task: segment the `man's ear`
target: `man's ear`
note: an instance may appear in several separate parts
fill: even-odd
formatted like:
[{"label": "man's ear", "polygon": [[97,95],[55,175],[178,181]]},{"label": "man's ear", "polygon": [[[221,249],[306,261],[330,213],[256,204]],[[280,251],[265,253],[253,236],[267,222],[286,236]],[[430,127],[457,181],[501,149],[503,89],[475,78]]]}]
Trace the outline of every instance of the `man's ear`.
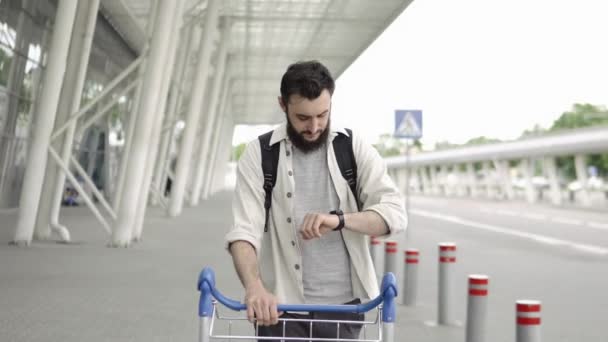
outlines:
[{"label": "man's ear", "polygon": [[284,113],[287,113],[287,109],[286,104],[284,104],[282,97],[283,96],[278,96],[278,102]]}]

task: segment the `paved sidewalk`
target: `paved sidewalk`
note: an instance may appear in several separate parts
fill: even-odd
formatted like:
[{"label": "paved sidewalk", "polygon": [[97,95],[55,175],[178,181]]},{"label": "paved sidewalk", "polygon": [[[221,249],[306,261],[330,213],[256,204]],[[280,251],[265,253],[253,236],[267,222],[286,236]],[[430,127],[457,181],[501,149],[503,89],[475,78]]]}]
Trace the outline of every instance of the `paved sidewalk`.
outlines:
[{"label": "paved sidewalk", "polygon": [[[230,192],[222,192],[195,208],[186,208],[180,217],[169,220],[159,208],[149,208],[142,242],[128,249],[113,249],[105,247],[107,236],[86,207],[63,208],[61,221],[70,228],[74,243],[69,245],[52,242],[35,242],[30,248],[19,248],[8,245],[15,227],[16,211],[0,212],[0,340],[13,342],[64,341],[196,341],[198,331],[196,279],[202,266],[212,266],[216,271],[218,287],[227,295],[234,298],[242,298],[243,293],[229,256],[223,249],[223,236],[230,223]],[[427,299],[426,303],[412,309],[399,306],[396,341],[464,341],[464,329],[460,327],[429,327],[423,322],[436,316],[434,308]]]}]

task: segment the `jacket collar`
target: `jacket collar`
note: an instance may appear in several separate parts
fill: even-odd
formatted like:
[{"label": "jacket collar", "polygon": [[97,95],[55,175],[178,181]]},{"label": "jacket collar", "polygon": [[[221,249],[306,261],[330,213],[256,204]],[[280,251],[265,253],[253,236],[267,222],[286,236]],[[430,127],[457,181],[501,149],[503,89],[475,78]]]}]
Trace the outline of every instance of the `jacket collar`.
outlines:
[{"label": "jacket collar", "polygon": [[[288,140],[287,128],[287,124],[288,123],[284,122],[276,128],[274,130],[271,138],[269,144],[271,146],[278,142],[284,140]],[[334,138],[339,134],[343,134],[348,136],[348,133],[343,126],[337,126],[333,123],[330,128],[329,141],[333,141]]]}]

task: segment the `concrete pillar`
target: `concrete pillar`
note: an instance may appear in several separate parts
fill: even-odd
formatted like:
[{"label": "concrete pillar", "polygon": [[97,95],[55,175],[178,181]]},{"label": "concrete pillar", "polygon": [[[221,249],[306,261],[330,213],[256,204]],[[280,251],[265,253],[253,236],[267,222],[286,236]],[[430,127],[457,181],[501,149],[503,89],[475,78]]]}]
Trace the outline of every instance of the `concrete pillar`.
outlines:
[{"label": "concrete pillar", "polygon": [[[167,177],[166,170],[172,156],[170,154],[175,132],[175,125],[176,119],[180,117],[180,105],[184,96],[184,84],[187,77],[188,63],[196,46],[200,41],[200,31],[194,23],[185,28],[185,37],[180,43],[182,47],[176,58],[174,86],[169,95],[168,105],[165,123],[166,130],[162,132],[158,161],[155,167],[155,172],[152,187],[159,196],[163,196],[166,185],[166,181]],[[150,203],[154,206],[158,205],[158,196],[153,196]]]},{"label": "concrete pillar", "polygon": [[[135,132],[135,128],[138,122],[139,108],[142,97],[142,93],[145,87],[142,81],[146,72],[149,58],[146,57],[139,57],[143,59],[138,68],[137,75],[139,82],[135,91],[133,100],[130,105],[128,110],[130,114],[126,129],[125,143],[122,154],[119,169],[113,201],[113,209],[116,213],[119,210],[123,196],[124,185],[126,177],[129,157],[132,150],[132,143]],[[158,15],[160,5],[158,1],[153,1],[152,9],[146,25],[146,37],[152,37]],[[143,51],[143,56],[147,56],[150,49],[151,38],[149,39]]]},{"label": "concrete pillar", "polygon": [[223,20],[222,24],[221,41],[219,51],[217,55],[217,64],[212,86],[209,104],[207,108],[207,121],[203,123],[204,127],[202,131],[200,151],[192,191],[192,195],[190,198],[190,205],[194,206],[198,205],[204,183],[204,174],[212,171],[208,167],[210,164],[210,148],[212,141],[212,129],[218,119],[219,114],[216,109],[223,83],[227,81],[225,74],[225,69],[228,57],[227,53],[230,42],[229,38],[231,26],[228,21]]},{"label": "concrete pillar", "polygon": [[72,1],[60,0],[58,4],[54,30],[49,52],[46,68],[43,88],[39,100],[40,104],[35,123],[22,188],[17,225],[13,243],[22,246],[26,246],[30,244],[33,236],[42,188],[48,155],[48,150],[64,75],[66,67],[68,50],[78,2]]},{"label": "concrete pillar", "polygon": [[515,194],[513,188],[510,174],[509,161],[507,160],[494,160],[494,166],[497,171],[504,194],[508,200],[512,200],[515,198]]},{"label": "concrete pillar", "polygon": [[525,182],[525,188],[526,200],[530,203],[534,203],[537,201],[537,197],[535,191],[532,181],[532,178],[534,174],[534,162],[530,159],[522,159],[520,164],[520,168],[522,172]]},{"label": "concrete pillar", "polygon": [[432,192],[434,195],[438,195],[441,193],[439,180],[438,177],[437,173],[437,169],[435,165],[431,165],[430,168],[430,172],[432,187]]},{"label": "concrete pillar", "polygon": [[[232,80],[231,81],[228,77],[222,87],[221,96],[221,100],[217,108],[218,114],[218,120],[216,120],[211,147],[211,155],[210,159],[211,161],[210,168],[211,172],[206,173],[202,195],[202,199],[208,198],[209,194],[213,192],[212,185],[216,170],[216,158],[220,135],[222,128],[222,126],[229,117],[232,121],[232,116],[228,114],[229,112],[229,105]],[[226,73],[227,78],[230,73]]]},{"label": "concrete pillar", "polygon": [[475,168],[473,163],[467,163],[466,167],[467,169],[467,184],[468,182],[470,196],[473,198],[478,198],[479,194],[478,189],[477,178],[475,172]]},{"label": "concrete pillar", "polygon": [[211,183],[209,186],[211,193],[215,193],[224,187],[224,182],[228,164],[230,157],[232,144],[232,140],[234,128],[233,119],[230,114],[228,118],[223,124],[220,142],[218,144],[219,148],[217,148],[214,157],[214,172],[211,178]]},{"label": "concrete pillar", "polygon": [[168,212],[169,216],[178,216],[182,210],[185,191],[188,179],[191,169],[192,154],[198,126],[205,98],[210,62],[213,39],[216,32],[220,3],[218,0],[209,0],[207,4],[206,16],[201,44],[201,50],[197,66],[195,81],[193,87],[192,93],[199,96],[191,96],[186,119],[186,125],[183,134],[176,167],[176,176],[172,186],[171,195],[171,199]]},{"label": "concrete pillar", "polygon": [[445,196],[450,196],[451,194],[450,188],[448,182],[448,177],[449,173],[448,166],[446,165],[441,165],[440,167],[439,176],[439,180],[441,187],[442,194]]},{"label": "concrete pillar", "polygon": [[207,199],[209,195],[215,192],[218,187],[217,181],[221,182],[224,180],[219,180],[218,173],[222,172],[220,165],[222,159],[221,155],[225,148],[225,140],[223,136],[227,134],[228,128],[231,124],[231,116],[226,113],[223,116],[223,120],[217,122],[216,128],[214,133],[210,161],[210,171],[207,176],[205,182],[204,190],[202,195],[203,199]]},{"label": "concrete pillar", "polygon": [[545,157],[543,160],[543,165],[548,178],[550,188],[551,196],[551,203],[555,205],[562,205],[562,197],[559,183],[558,179],[557,172],[556,162],[554,157]]},{"label": "concrete pillar", "polygon": [[409,193],[407,194],[411,194],[411,192],[408,188],[407,183],[408,170],[409,166],[404,166],[406,167],[397,168],[393,169],[393,170],[395,174],[395,178],[397,185],[398,189],[404,194]]},{"label": "concrete pillar", "polygon": [[172,21],[172,34],[173,38],[170,42],[166,58],[166,63],[164,68],[158,102],[154,116],[154,124],[147,153],[146,164],[143,181],[138,201],[137,214],[134,228],[132,231],[132,241],[140,241],[142,235],[146,210],[149,196],[154,169],[157,159],[159,150],[161,130],[165,115],[169,88],[170,88],[179,37],[180,28],[182,23],[182,17],[185,0],[175,0],[176,9]]},{"label": "concrete pillar", "polygon": [[457,181],[458,195],[461,197],[467,197],[468,190],[467,181],[468,178],[466,172],[462,170],[463,166],[461,165],[457,165],[453,167],[457,170]]},{"label": "concrete pillar", "polygon": [[137,108],[138,116],[137,128],[134,133],[131,146],[120,203],[117,215],[118,215],[113,233],[111,245],[115,247],[128,247],[131,241],[132,233],[136,218],[138,201],[140,195],[140,190],[143,183],[144,171],[147,150],[155,121],[155,116],[148,113],[156,113],[163,78],[164,66],[166,62],[167,49],[169,45],[173,19],[176,7],[174,2],[164,1],[159,1],[150,47],[148,60],[146,63],[142,81],[143,85],[139,104]]},{"label": "concrete pillar", "polygon": [[419,194],[423,194],[424,192],[424,187],[422,177],[422,168],[419,167],[414,170],[413,176],[415,180],[416,188],[416,192]]},{"label": "concrete pillar", "polygon": [[432,188],[432,184],[428,174],[428,171],[429,167],[423,166],[421,168],[423,187],[423,194],[428,195],[432,194],[433,189]]},{"label": "concrete pillar", "polygon": [[[56,129],[66,123],[70,116],[79,110],[87,70],[99,6],[99,0],[92,0],[78,3],[77,11],[67,59],[67,63],[61,95],[59,101],[54,127]],[[65,242],[69,241],[69,232],[66,227],[59,224],[59,216],[65,183],[65,174],[52,160],[46,167],[46,176],[40,200],[36,227],[34,237],[41,240],[49,239],[52,231],[57,232],[61,240]],[[53,142],[52,146],[56,151],[60,151],[64,164],[69,165],[72,154],[73,141],[76,128],[75,120],[65,133]]]},{"label": "concrete pillar", "polygon": [[585,206],[591,206],[591,201],[587,185],[588,181],[587,176],[585,155],[578,154],[574,156],[575,160],[575,167],[577,178],[577,180],[581,186],[579,192],[582,203]]},{"label": "concrete pillar", "polygon": [[489,162],[485,161],[482,164],[483,171],[484,175],[484,181],[486,192],[486,194],[487,198],[492,199],[495,197],[494,187],[493,176]]}]

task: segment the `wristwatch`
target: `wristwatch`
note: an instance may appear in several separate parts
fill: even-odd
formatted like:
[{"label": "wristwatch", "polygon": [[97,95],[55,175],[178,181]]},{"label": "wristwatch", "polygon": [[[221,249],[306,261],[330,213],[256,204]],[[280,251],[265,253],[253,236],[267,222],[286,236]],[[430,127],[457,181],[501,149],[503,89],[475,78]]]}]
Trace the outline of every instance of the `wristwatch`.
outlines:
[{"label": "wristwatch", "polygon": [[344,214],[342,210],[338,209],[337,210],[331,211],[330,214],[337,215],[339,219],[339,223],[337,227],[333,229],[333,231],[337,231],[343,229],[345,225],[344,216]]}]

